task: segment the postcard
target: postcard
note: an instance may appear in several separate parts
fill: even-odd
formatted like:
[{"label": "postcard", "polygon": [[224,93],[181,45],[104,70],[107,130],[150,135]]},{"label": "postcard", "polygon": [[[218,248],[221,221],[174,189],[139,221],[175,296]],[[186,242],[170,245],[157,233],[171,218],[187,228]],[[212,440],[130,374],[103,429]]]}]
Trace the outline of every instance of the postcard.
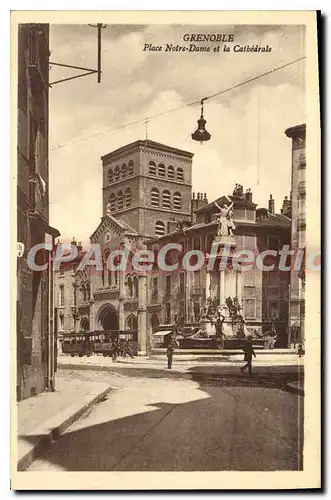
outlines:
[{"label": "postcard", "polygon": [[317,489],[321,488],[320,397],[320,138],[317,15],[314,11],[152,11],[15,11],[11,17],[12,214],[11,308],[12,370],[11,488],[17,490],[202,490]]}]

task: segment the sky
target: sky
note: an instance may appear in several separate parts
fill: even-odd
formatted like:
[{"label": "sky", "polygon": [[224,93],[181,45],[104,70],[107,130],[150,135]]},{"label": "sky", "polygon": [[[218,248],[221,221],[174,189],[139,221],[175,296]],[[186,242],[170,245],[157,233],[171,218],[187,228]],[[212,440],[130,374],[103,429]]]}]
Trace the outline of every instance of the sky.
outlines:
[{"label": "sky", "polygon": [[[55,85],[50,89],[50,224],[61,232],[61,241],[67,241],[74,237],[85,244],[99,223],[102,212],[102,177],[101,156],[126,144],[146,137],[146,118],[199,100],[304,56],[304,26],[251,26],[247,25],[225,26],[151,25],[108,25],[102,31],[102,82],[97,84],[96,74]],[[191,133],[195,131],[200,112],[199,103],[148,121],[147,132],[149,139],[194,153],[192,175],[194,192],[206,192],[209,202],[224,194],[231,194],[236,182],[253,191],[253,202],[265,207],[270,193],[275,199],[276,211],[280,210],[283,198],[290,193],[291,141],[284,134],[285,129],[305,122],[305,60],[206,101],[204,112],[207,130],[211,133],[211,140],[203,145],[192,140]],[[54,62],[96,68],[97,62],[96,28],[85,25],[51,25],[50,60]],[[221,46],[219,52],[185,52],[143,51],[145,43],[162,46],[168,43],[187,45],[182,39],[185,33],[218,33],[233,34],[235,41],[226,45],[269,45],[273,51],[264,53],[223,52],[223,43],[201,43],[198,45]],[[51,65],[50,82],[77,74],[77,70],[62,68]],[[122,126],[135,121],[142,122],[131,126]]]}]

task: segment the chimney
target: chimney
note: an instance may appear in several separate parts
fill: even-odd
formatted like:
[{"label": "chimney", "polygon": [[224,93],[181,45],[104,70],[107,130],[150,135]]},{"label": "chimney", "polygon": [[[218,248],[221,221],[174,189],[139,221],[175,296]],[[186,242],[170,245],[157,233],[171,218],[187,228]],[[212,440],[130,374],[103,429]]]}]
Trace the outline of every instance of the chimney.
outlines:
[{"label": "chimney", "polygon": [[192,195],[192,199],[195,199],[195,192],[193,192]]},{"label": "chimney", "polygon": [[285,196],[282,207],[281,212],[283,214],[285,214],[289,212],[291,205],[291,203],[287,196]]},{"label": "chimney", "polygon": [[206,192],[205,194],[204,192],[204,199],[208,204],[207,196]]},{"label": "chimney", "polygon": [[83,250],[82,242],[78,242],[77,248],[79,253],[80,252]]},{"label": "chimney", "polygon": [[77,246],[77,241],[76,243],[74,236],[71,242],[71,245]]},{"label": "chimney", "polygon": [[250,188],[246,190],[245,196],[246,202],[251,203],[252,203],[252,193]]},{"label": "chimney", "polygon": [[269,197],[268,204],[269,211],[272,215],[273,214],[275,213],[275,202],[272,196],[272,194],[270,194],[270,199]]}]

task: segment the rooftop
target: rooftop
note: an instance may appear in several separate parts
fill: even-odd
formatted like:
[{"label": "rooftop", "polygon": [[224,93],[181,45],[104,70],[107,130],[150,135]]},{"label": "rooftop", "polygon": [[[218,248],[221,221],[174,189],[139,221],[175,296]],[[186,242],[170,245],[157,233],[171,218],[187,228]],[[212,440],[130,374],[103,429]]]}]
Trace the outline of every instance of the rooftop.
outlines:
[{"label": "rooftop", "polygon": [[238,204],[252,207],[253,208],[257,206],[256,204],[247,200],[244,195],[242,196],[224,195],[209,203],[204,205],[195,211],[196,213],[200,213],[206,211],[207,211],[215,207],[215,200],[218,204],[222,205],[226,203],[234,202],[234,205]]},{"label": "rooftop", "polygon": [[299,124],[301,125],[294,126],[287,129],[285,131],[286,136],[290,138],[297,137],[301,137],[305,136],[306,132],[306,124]]},{"label": "rooftop", "polygon": [[132,143],[126,145],[102,156],[101,155],[101,160],[104,161],[121,155],[124,153],[129,153],[130,151],[138,149],[140,147],[146,147],[156,149],[162,151],[169,152],[190,158],[192,158],[194,154],[190,152],[176,148],[160,143],[148,139],[146,140],[138,140]]},{"label": "rooftop", "polygon": [[[286,229],[290,230],[291,226],[291,220],[286,216],[282,214],[272,214],[269,212],[267,219],[258,219],[254,222],[240,219],[234,219],[236,227],[248,228],[249,227],[257,229],[260,228],[273,228]],[[164,235],[163,237],[149,239],[147,243],[154,243],[174,237],[182,235],[199,230],[200,229],[207,228],[215,226],[215,236],[216,234],[216,227],[218,223],[217,220],[215,220],[208,223],[197,223],[190,226],[182,230],[175,231]]]}]

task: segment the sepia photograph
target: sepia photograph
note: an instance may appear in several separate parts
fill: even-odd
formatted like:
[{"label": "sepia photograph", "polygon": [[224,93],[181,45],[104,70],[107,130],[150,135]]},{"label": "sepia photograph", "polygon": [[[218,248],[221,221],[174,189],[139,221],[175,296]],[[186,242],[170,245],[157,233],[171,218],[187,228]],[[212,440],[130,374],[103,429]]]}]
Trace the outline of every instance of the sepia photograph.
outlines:
[{"label": "sepia photograph", "polygon": [[78,12],[16,12],[12,13],[12,172],[15,213],[11,223],[15,254],[11,266],[12,292],[12,489],[273,489],[320,487],[320,307],[319,298],[320,276],[320,132],[316,12],[311,11],[283,12]]}]

